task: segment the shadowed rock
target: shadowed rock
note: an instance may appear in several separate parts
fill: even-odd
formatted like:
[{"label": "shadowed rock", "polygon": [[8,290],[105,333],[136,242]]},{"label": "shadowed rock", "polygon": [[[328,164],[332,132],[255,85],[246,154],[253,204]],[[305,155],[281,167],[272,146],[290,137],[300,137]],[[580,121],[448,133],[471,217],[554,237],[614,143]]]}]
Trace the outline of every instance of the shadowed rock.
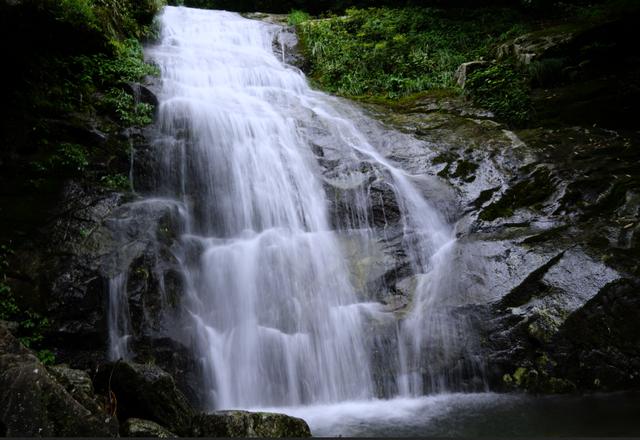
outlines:
[{"label": "shadowed rock", "polygon": [[202,414],[196,418],[193,435],[199,437],[265,437],[269,438],[280,437],[311,437],[310,429],[305,421],[301,419],[281,414],[259,412],[253,413],[245,411],[221,411],[211,414]]},{"label": "shadowed rock", "polygon": [[84,373],[68,370],[56,372],[66,381],[65,387],[57,382],[35,355],[10,334],[4,326],[0,325],[0,427],[5,435],[11,437],[77,437],[88,436],[115,437],[118,433],[117,421],[102,410],[101,406],[89,395],[91,388]]}]

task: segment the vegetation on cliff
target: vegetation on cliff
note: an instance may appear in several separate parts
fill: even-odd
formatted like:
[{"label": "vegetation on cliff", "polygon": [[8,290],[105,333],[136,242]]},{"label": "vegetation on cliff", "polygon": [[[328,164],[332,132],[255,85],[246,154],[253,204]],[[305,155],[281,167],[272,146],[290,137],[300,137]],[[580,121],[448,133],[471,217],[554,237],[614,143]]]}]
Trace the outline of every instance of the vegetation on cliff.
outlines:
[{"label": "vegetation on cliff", "polygon": [[458,66],[466,61],[486,57],[494,45],[520,30],[522,20],[517,11],[510,9],[469,9],[447,10],[411,7],[399,9],[384,8],[348,9],[345,15],[321,20],[305,21],[298,26],[308,60],[311,64],[311,76],[322,87],[332,92],[351,97],[368,96],[383,96],[387,98],[397,98],[420,92],[436,89],[455,87],[454,74]]},{"label": "vegetation on cliff", "polygon": [[154,110],[152,104],[134,99],[134,84],[157,70],[143,61],[141,41],[154,35],[153,18],[164,3],[160,0],[26,0],[0,2],[0,44],[9,61],[8,76],[2,87],[5,100],[0,118],[0,184],[4,190],[0,193],[0,241],[2,248],[0,275],[0,319],[16,323],[14,331],[24,344],[38,350],[43,361],[50,362],[53,356],[42,344],[49,323],[39,291],[17,292],[11,282],[39,274],[25,274],[12,265],[13,251],[46,232],[42,228],[55,219],[51,210],[58,204],[63,184],[71,179],[104,191],[129,189],[128,168],[130,139],[123,135],[123,130],[150,124]]},{"label": "vegetation on cliff", "polygon": [[[320,88],[348,97],[395,105],[396,100],[437,93],[462,94],[480,106],[492,111],[498,119],[515,126],[524,126],[537,116],[531,97],[533,89],[575,79],[575,69],[581,70],[596,57],[604,58],[600,46],[612,46],[614,40],[628,38],[622,35],[598,40],[581,48],[567,47],[555,34],[566,35],[581,34],[630,14],[637,14],[637,6],[627,1],[611,1],[593,5],[550,3],[545,11],[541,2],[527,2],[528,8],[513,4],[506,6],[478,6],[466,8],[446,7],[384,7],[360,9],[348,8],[344,15],[333,15],[313,20],[305,20],[298,10],[291,15],[302,41],[310,75]],[[456,71],[462,63],[480,60],[472,71]],[[525,58],[528,50],[546,55],[542,60]],[[584,57],[577,61],[572,58],[579,54]]]}]

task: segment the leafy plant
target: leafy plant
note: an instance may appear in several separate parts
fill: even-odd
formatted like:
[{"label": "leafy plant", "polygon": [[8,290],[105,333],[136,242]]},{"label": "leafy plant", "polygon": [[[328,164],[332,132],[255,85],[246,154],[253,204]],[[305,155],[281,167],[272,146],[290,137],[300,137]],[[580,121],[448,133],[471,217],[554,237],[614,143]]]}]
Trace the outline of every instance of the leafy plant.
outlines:
[{"label": "leafy plant", "polygon": [[55,362],[55,357],[52,352],[41,347],[44,337],[44,332],[49,328],[50,324],[48,319],[29,309],[23,310],[19,306],[7,281],[7,271],[9,267],[9,257],[13,252],[11,248],[3,244],[0,248],[0,320],[12,321],[17,323],[16,335],[22,344],[30,348],[41,348],[36,353],[41,361],[46,364]]},{"label": "leafy plant", "polygon": [[126,125],[131,126],[142,126],[150,124],[153,120],[153,113],[154,109],[152,105],[145,103],[136,103],[132,95],[121,89],[113,88],[105,95],[102,101],[102,105],[108,110],[116,114],[120,121]]},{"label": "leafy plant", "polygon": [[69,176],[78,175],[84,171],[89,164],[88,155],[86,149],[82,145],[70,143],[61,143],[55,151],[46,159],[42,161],[37,161],[33,163],[35,170],[41,174],[55,174],[61,176]]},{"label": "leafy plant", "polygon": [[294,9],[289,13],[288,20],[288,24],[292,26],[296,26],[306,21],[310,18],[309,14],[303,11]]},{"label": "leafy plant", "polygon": [[101,178],[101,183],[108,189],[116,191],[124,191],[129,190],[131,186],[129,178],[123,174],[109,174],[111,175],[106,175]]},{"label": "leafy plant", "polygon": [[368,96],[373,97],[383,96],[394,99],[429,90],[455,88],[454,72],[463,62],[488,56],[493,45],[510,33],[511,29],[520,26],[521,19],[513,9],[485,9],[447,10],[419,7],[348,9],[345,16],[304,21],[297,27],[307,56],[311,64],[311,75],[315,82],[329,91],[352,97]]},{"label": "leafy plant", "polygon": [[471,72],[465,84],[465,92],[476,103],[494,112],[497,117],[511,124],[518,126],[524,125],[530,120],[533,111],[531,99],[529,93],[529,79],[527,75],[508,63],[494,63],[488,67]]}]

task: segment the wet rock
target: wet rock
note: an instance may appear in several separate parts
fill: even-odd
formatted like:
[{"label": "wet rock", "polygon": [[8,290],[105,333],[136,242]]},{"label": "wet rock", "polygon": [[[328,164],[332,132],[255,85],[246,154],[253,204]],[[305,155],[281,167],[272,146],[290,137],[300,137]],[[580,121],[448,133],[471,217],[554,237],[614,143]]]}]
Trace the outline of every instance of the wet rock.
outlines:
[{"label": "wet rock", "polygon": [[497,55],[498,59],[513,57],[520,63],[525,65],[529,64],[533,61],[543,57],[548,53],[569,42],[573,38],[573,34],[568,32],[560,32],[556,33],[545,30],[544,32],[534,33],[523,35],[515,39],[511,42],[503,44],[497,48]]},{"label": "wet rock", "polygon": [[304,420],[282,414],[260,412],[234,411],[220,411],[210,414],[200,414],[194,421],[193,437],[261,437],[266,438],[301,437],[311,437],[310,429]]},{"label": "wet rock", "polygon": [[131,82],[124,85],[126,91],[133,95],[136,102],[144,103],[157,107],[159,102],[157,97],[155,93],[148,87],[142,84],[138,83]]},{"label": "wet rock", "polygon": [[176,438],[177,436],[162,426],[152,421],[134,418],[130,418],[126,420],[121,429],[122,436],[127,437],[161,438]]},{"label": "wet rock", "polygon": [[8,437],[31,437],[35,436],[50,437],[117,437],[117,422],[97,404],[86,381],[86,377],[82,373],[59,370],[60,376],[72,392],[70,392],[51,375],[38,359],[5,329],[0,324],[0,423]]},{"label": "wet rock", "polygon": [[27,273],[38,274],[39,278],[32,281],[26,288],[35,289],[35,285],[50,286],[46,293],[47,315],[53,322],[48,338],[59,359],[79,368],[91,369],[104,360],[107,350],[108,333],[107,312],[109,300],[109,285],[115,277],[124,276],[129,312],[135,338],[165,337],[172,315],[179,305],[182,281],[171,247],[182,230],[180,206],[167,202],[139,202],[123,203],[123,197],[116,194],[95,194],[78,187],[70,187],[65,208],[74,215],[65,214],[54,227],[49,253],[38,253],[36,258],[27,259],[30,254],[25,253],[22,265]]},{"label": "wet rock", "polygon": [[[489,373],[496,386],[518,387],[539,392],[566,392],[575,388],[575,379],[563,372],[565,359],[561,359],[556,353],[557,340],[562,337],[565,325],[584,313],[592,300],[607,291],[610,283],[621,276],[603,264],[592,259],[579,248],[573,248],[553,256],[528,276],[497,303],[497,310],[485,329],[488,334],[486,340],[492,371]],[[520,371],[521,380],[514,376],[516,371]],[[522,376],[526,370],[527,377]]]},{"label": "wet rock", "polygon": [[637,389],[640,385],[640,329],[637,317],[640,312],[640,286],[637,281],[627,280],[618,280],[607,285],[583,307],[567,318],[552,342],[555,349],[554,354],[559,363],[560,373],[577,384],[581,389],[614,390]]},{"label": "wet rock", "polygon": [[462,88],[464,88],[467,77],[473,72],[487,65],[487,61],[472,61],[470,62],[466,62],[460,65],[457,69],[454,75],[454,79],[458,85]]},{"label": "wet rock", "polygon": [[194,414],[193,409],[185,397],[178,389],[172,377],[168,373],[156,366],[148,364],[139,364],[127,362],[116,362],[101,365],[94,380],[95,387],[99,392],[107,394],[113,393],[117,402],[117,414],[120,419],[139,418],[159,423],[166,427],[171,431],[181,435],[187,435]]},{"label": "wet rock", "polygon": [[359,296],[368,300],[381,300],[388,290],[387,279],[391,272],[398,272],[405,261],[396,253],[401,252],[401,248],[392,247],[372,234],[354,231],[340,234],[340,241],[347,262],[352,283]]},{"label": "wet rock", "polygon": [[109,423],[111,432],[118,432],[118,421],[110,412],[105,397],[96,395],[91,379],[86,371],[72,369],[65,365],[48,366],[49,373],[61,384],[74,399],[95,414],[106,414],[105,423]]},{"label": "wet rock", "polygon": [[169,337],[153,337],[149,338],[134,338],[131,350],[135,353],[134,362],[141,364],[151,363],[161,368],[173,377],[179,390],[183,393],[194,407],[203,407],[205,403],[204,391],[201,385],[200,366],[192,351],[181,343]]}]

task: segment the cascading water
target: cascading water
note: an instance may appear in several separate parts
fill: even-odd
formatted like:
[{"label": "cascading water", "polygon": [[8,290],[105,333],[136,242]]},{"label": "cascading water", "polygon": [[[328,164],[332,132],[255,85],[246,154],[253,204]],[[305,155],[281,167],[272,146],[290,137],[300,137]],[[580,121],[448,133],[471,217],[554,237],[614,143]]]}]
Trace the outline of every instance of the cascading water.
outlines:
[{"label": "cascading water", "polygon": [[310,151],[296,129],[296,108],[307,87],[301,75],[285,67],[272,53],[273,28],[230,13],[167,8],[163,16],[163,42],[150,52],[162,72],[163,82],[158,124],[166,137],[159,142],[158,150],[166,159],[166,186],[161,190],[184,199],[190,207],[192,234],[185,238],[185,250],[190,246],[201,248],[198,260],[184,263],[189,295],[186,305],[193,321],[197,349],[203,360],[210,401],[213,407],[296,404],[317,401],[335,401],[372,396],[372,386],[359,309],[335,235],[330,229],[324,195]]},{"label": "cascading water", "polygon": [[386,354],[398,365],[392,390],[409,396],[446,388],[448,378],[426,372],[432,386],[423,385],[425,350],[434,352],[454,343],[450,326],[438,307],[447,291],[447,269],[456,248],[452,228],[426,199],[411,177],[380,153],[374,141],[385,138],[382,129],[371,122],[366,135],[353,121],[369,121],[360,111],[336,99],[310,89],[302,73],[286,65],[273,53],[272,43],[280,27],[226,12],[167,7],[161,17],[162,35],[159,44],[147,50],[148,56],[160,67],[162,77],[156,147],[162,163],[156,191],[160,196],[179,200],[188,208],[186,232],[176,253],[183,267],[186,293],[184,331],[190,334],[203,368],[208,403],[211,408],[290,406],[389,396],[375,387],[372,361],[371,318],[385,314],[380,304],[356,292],[340,239],[349,233],[367,237],[372,235],[370,194],[363,185],[353,196],[347,214],[338,219],[331,218],[323,182],[328,180],[312,151],[320,140],[346,164],[339,178],[353,182],[363,180],[363,163],[391,186],[402,216],[402,242],[417,281],[411,311],[397,329],[397,351]]}]

